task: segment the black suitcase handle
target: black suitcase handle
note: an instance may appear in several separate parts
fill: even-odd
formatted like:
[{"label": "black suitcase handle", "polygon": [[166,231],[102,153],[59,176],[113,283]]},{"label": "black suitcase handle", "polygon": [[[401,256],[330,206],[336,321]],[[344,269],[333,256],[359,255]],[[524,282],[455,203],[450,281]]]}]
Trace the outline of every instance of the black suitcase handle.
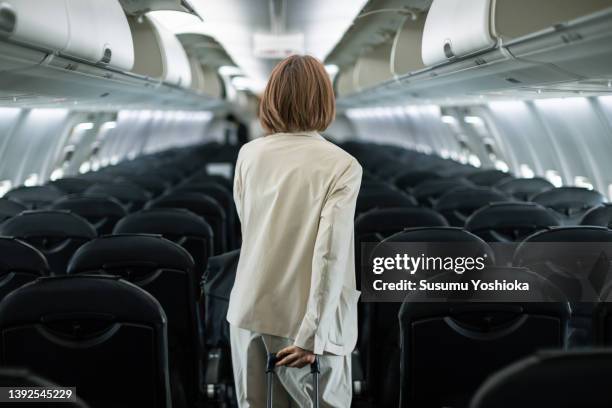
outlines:
[{"label": "black suitcase handle", "polygon": [[[279,360],[276,355],[276,353],[268,353],[266,366],[267,388],[267,408],[273,408],[273,377],[275,370],[276,364]],[[313,398],[314,408],[319,408],[319,380],[320,368],[318,356],[315,356],[315,361],[310,366],[313,379]]]}]

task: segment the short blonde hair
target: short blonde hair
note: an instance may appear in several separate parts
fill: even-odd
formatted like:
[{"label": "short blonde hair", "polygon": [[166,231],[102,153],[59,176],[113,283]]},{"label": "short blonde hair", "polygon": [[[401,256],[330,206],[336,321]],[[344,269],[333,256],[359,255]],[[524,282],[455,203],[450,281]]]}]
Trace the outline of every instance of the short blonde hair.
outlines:
[{"label": "short blonde hair", "polygon": [[335,117],[335,97],[331,81],[322,63],[313,57],[295,55],[287,58],[276,65],[272,72],[261,101],[259,113],[261,125],[267,133],[277,133],[307,131],[323,131],[328,127]]}]

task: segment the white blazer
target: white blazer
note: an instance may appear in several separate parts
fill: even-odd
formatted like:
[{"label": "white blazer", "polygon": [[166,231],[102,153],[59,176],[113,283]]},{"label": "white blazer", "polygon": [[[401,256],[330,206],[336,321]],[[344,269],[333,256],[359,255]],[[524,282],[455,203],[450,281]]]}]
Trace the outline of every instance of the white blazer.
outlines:
[{"label": "white blazer", "polygon": [[242,246],[235,283],[231,295],[227,319],[233,325],[256,332],[293,339],[295,345],[318,354],[330,353],[344,356],[353,350],[357,337],[357,304],[360,293],[356,290],[354,256],[354,214],[362,173],[361,167],[353,157],[315,132],[278,133],[251,141],[242,147],[237,162],[234,183],[234,196],[238,214],[242,224]]}]

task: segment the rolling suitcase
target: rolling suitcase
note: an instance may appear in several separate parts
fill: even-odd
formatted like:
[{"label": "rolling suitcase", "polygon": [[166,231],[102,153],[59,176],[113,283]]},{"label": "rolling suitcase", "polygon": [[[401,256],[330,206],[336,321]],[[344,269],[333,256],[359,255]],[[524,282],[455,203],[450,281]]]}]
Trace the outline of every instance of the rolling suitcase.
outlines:
[{"label": "rolling suitcase", "polygon": [[[273,408],[273,378],[276,364],[278,360],[275,353],[269,353],[268,355],[266,367],[267,387],[267,408]],[[320,373],[318,357],[315,357],[315,362],[310,365],[311,371],[313,378],[313,398],[314,408],[319,408],[319,373]]]}]

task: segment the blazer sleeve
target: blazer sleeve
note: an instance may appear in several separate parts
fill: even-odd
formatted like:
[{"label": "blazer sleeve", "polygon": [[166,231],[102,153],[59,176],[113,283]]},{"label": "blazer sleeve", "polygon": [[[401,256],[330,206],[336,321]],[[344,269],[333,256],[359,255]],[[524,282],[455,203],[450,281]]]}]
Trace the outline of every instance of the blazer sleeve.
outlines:
[{"label": "blazer sleeve", "polygon": [[[317,354],[323,354],[335,313],[338,307],[348,265],[353,263],[352,254],[352,248],[354,244],[354,216],[357,197],[361,183],[362,169],[354,158],[337,180],[331,187],[321,213],[314,251],[310,292],[306,312],[299,329],[294,344],[299,347]],[[353,267],[350,273],[355,273]]]},{"label": "blazer sleeve", "polygon": [[233,191],[233,197],[238,217],[241,222],[242,220],[242,190],[243,190],[242,186],[243,184],[242,179],[241,168],[242,162],[240,152],[237,159],[235,170],[234,172]]}]

